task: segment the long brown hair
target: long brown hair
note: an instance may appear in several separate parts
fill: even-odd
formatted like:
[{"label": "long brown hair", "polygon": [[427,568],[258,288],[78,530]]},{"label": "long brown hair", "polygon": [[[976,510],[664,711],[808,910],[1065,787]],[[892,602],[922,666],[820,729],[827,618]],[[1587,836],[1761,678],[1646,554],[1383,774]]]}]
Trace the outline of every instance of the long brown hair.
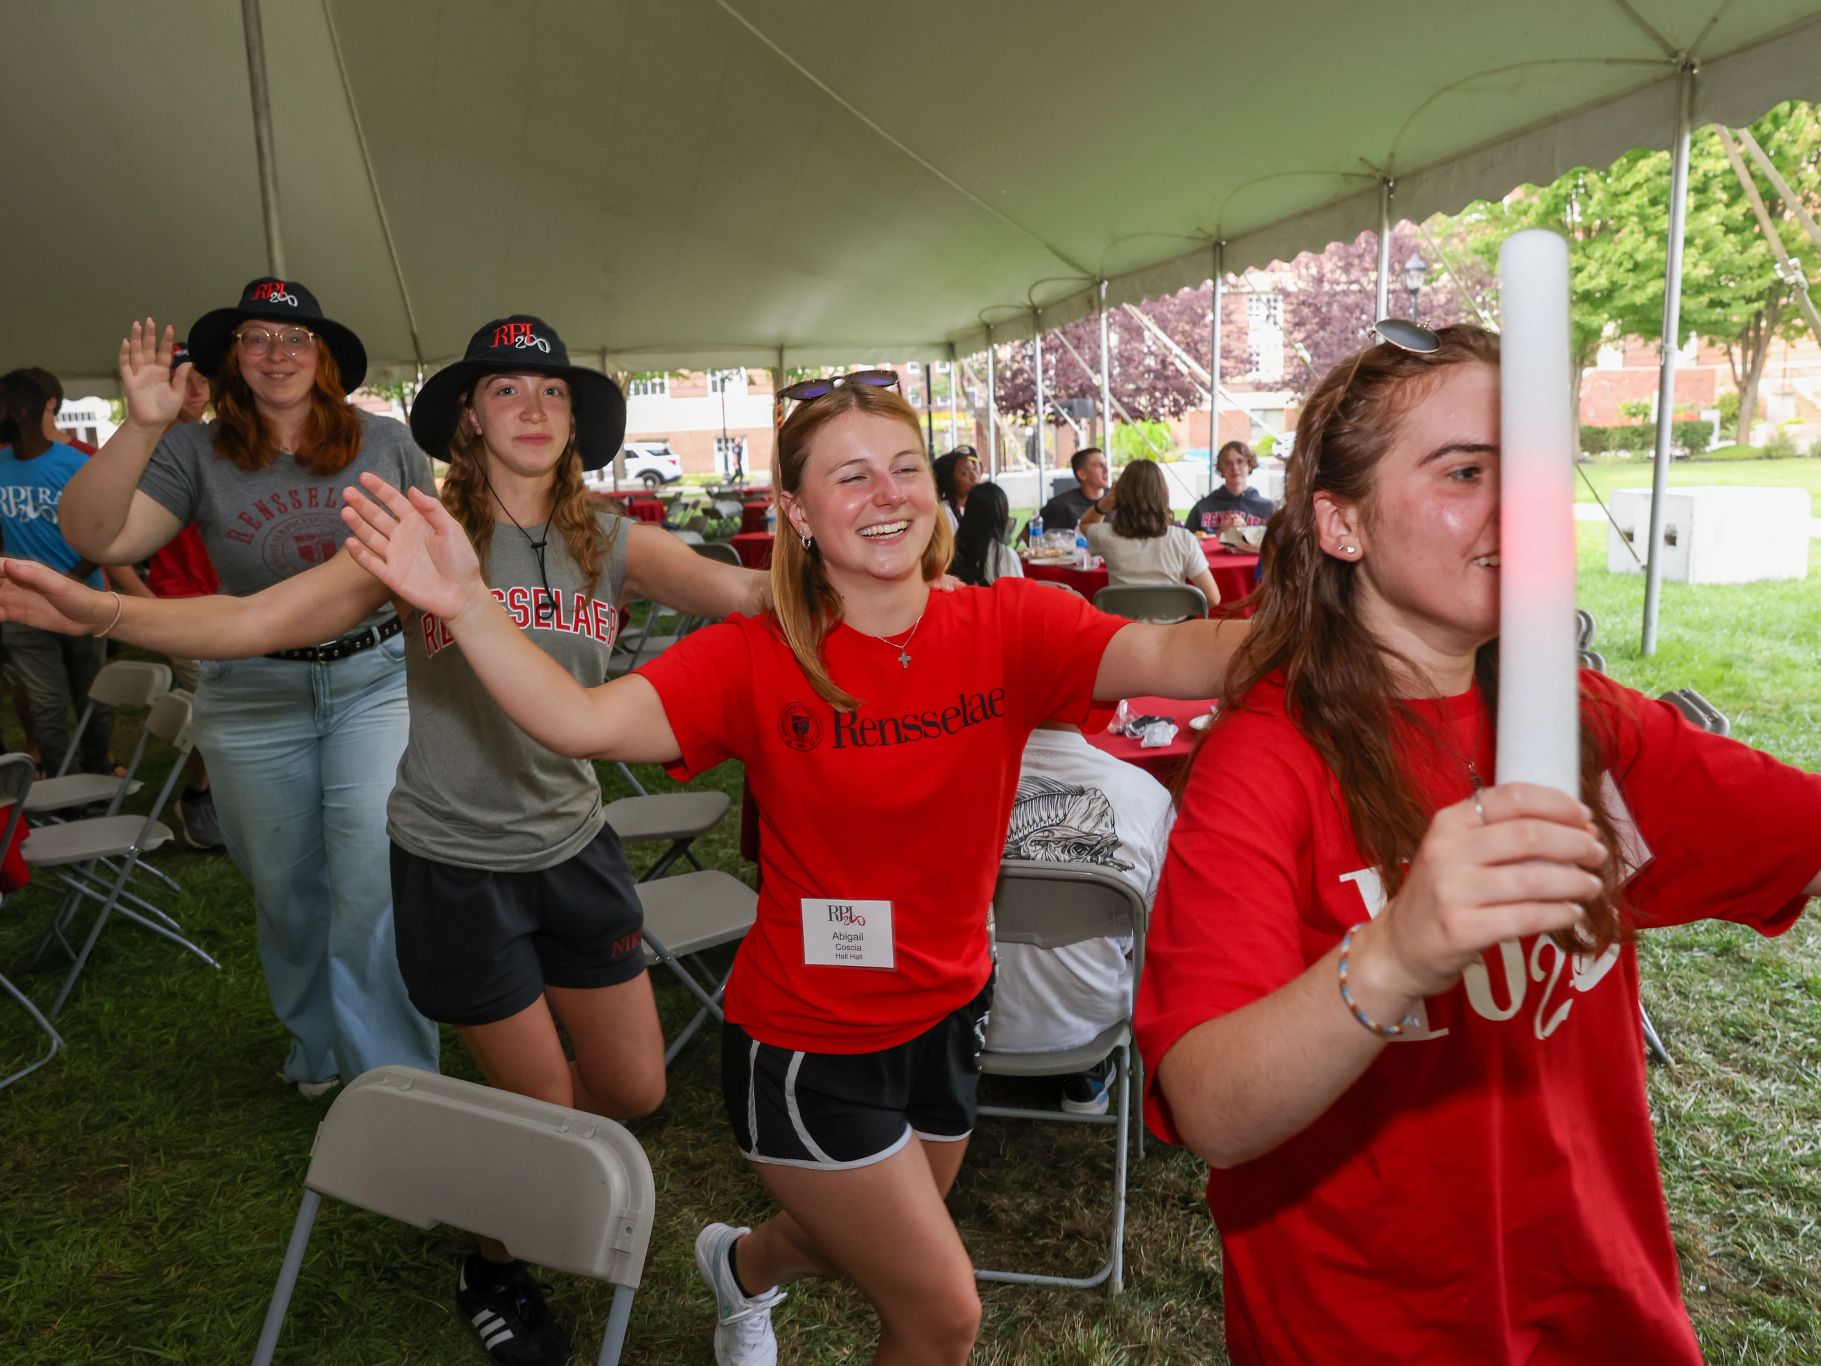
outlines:
[{"label": "long brown hair", "polygon": [[[854,710],[860,701],[831,681],[823,656],[823,643],[843,614],[840,596],[828,581],[819,551],[804,545],[785,525],[775,539],[770,573],[774,615],[785,639],[817,694],[839,710]],[[898,394],[886,389],[849,383],[799,406],[780,428],[772,472],[773,489],[796,494],[801,485],[814,438],[832,419],[855,411],[902,421],[913,433],[927,473],[929,464],[922,426],[915,410]],[[945,573],[953,554],[953,541],[946,517],[936,515],[932,535],[921,556],[922,577],[927,583]]]},{"label": "long brown hair", "polygon": [[1167,489],[1160,467],[1150,459],[1136,459],[1127,464],[1114,485],[1115,505],[1109,520],[1114,534],[1124,538],[1142,540],[1160,537],[1166,534],[1171,523]]},{"label": "long brown hair", "polygon": [[[462,526],[484,567],[496,523],[494,504],[486,473],[485,441],[468,420],[474,392],[491,377],[484,374],[458,398],[456,426],[448,448],[449,471],[443,482],[439,498],[452,517]],[[561,533],[567,550],[585,575],[588,595],[593,598],[611,538],[597,520],[584,480],[572,412],[570,435],[556,464],[550,527]]]},{"label": "long brown hair", "polygon": [[[1382,342],[1343,362],[1321,381],[1300,413],[1282,506],[1268,524],[1261,584],[1248,602],[1254,608],[1251,629],[1228,670],[1228,715],[1241,710],[1252,687],[1280,675],[1291,720],[1323,759],[1336,780],[1359,852],[1376,866],[1388,895],[1399,889],[1432,817],[1409,774],[1400,735],[1429,744],[1436,759],[1454,754],[1442,736],[1398,696],[1388,649],[1362,621],[1356,565],[1323,552],[1314,511],[1317,490],[1356,506],[1371,523],[1376,466],[1392,443],[1403,416],[1422,400],[1446,366],[1499,363],[1499,339],[1478,326],[1442,328],[1437,352],[1417,355]],[[1630,934],[1621,916],[1617,835],[1601,794],[1614,717],[1596,713],[1582,694],[1581,795],[1609,852],[1601,896],[1587,905],[1584,925],[1551,936],[1565,952],[1599,952]],[[1474,682],[1495,715],[1497,705],[1497,640],[1479,647]]]},{"label": "long brown hair", "polygon": [[[328,345],[319,337],[315,344],[316,363],[308,415],[298,434],[295,458],[309,472],[320,477],[340,473],[359,453],[363,430],[342,386],[339,367]],[[218,417],[212,428],[213,447],[218,457],[226,459],[245,471],[255,471],[268,467],[281,455],[271,428],[257,410],[254,395],[240,371],[238,343],[230,343],[220,372],[212,380],[212,400]]]}]

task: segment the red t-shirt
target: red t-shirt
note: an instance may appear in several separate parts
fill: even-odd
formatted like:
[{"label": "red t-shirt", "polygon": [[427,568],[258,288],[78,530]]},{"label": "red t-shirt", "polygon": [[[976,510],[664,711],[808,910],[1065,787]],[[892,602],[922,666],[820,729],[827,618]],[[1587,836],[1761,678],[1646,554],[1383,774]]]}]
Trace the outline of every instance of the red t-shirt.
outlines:
[{"label": "red t-shirt", "polygon": [[[840,713],[816,695],[770,616],[738,618],[691,634],[639,670],[657,689],[683,758],[671,771],[684,779],[732,757],[742,760],[759,809],[762,883],[756,923],[741,945],[725,997],[726,1017],[766,1044],[809,1052],[854,1053],[890,1048],[917,1036],[977,994],[991,971],[986,921],[1026,739],[1048,719],[1082,723],[1104,649],[1125,622],[1098,612],[1076,596],[1013,579],[989,588],[933,593],[901,667],[897,649],[840,624],[826,639],[824,655],[830,676],[862,704]],[[851,937],[866,932],[850,918],[865,916],[875,937],[889,921],[888,967],[805,960],[827,952],[829,915],[850,917],[835,929]]]},{"label": "red t-shirt", "polygon": [[146,584],[158,598],[171,599],[213,595],[220,591],[220,583],[197,527],[192,522],[174,539],[147,560]]},{"label": "red t-shirt", "polygon": [[[1699,1347],[1684,1309],[1646,1099],[1636,954],[1629,945],[1588,961],[1534,937],[1490,949],[1458,985],[1424,1003],[1426,1026],[1387,1047],[1354,1085],[1307,1128],[1259,1159],[1209,1176],[1208,1203],[1223,1236],[1227,1341],[1235,1362],[1469,1363],[1700,1362]],[[1211,736],[1186,788],[1156,902],[1136,1015],[1153,1129],[1174,1140],[1172,1121],[1154,1084],[1158,1062],[1189,1029],[1276,991],[1332,949],[1346,929],[1383,909],[1379,877],[1358,854],[1334,778],[1285,714],[1281,689],[1266,683]],[[1586,715],[1606,739],[1607,764],[1635,830],[1626,895],[1638,924],[1672,925],[1714,916],[1775,935],[1794,923],[1821,862],[1821,779],[1691,726],[1672,708],[1585,673]],[[1414,774],[1437,808],[1470,795],[1466,756],[1491,775],[1495,726],[1478,693],[1416,705],[1454,751],[1406,742]]]}]

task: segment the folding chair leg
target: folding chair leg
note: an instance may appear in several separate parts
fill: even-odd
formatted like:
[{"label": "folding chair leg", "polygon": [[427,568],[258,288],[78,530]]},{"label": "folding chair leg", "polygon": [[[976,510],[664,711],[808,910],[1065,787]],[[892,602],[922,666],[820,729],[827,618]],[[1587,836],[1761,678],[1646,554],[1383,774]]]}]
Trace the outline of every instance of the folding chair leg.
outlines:
[{"label": "folding chair leg", "polygon": [[0,987],[10,994],[27,1013],[35,1024],[48,1036],[49,1044],[47,1051],[34,1061],[0,1080],[1,1090],[49,1062],[63,1046],[64,1041],[49,1021],[22,991],[4,976],[0,974]]},{"label": "folding chair leg", "polygon": [[[666,1069],[710,1016],[710,1010],[706,1007],[696,1014],[679,1032],[676,1037],[667,1048],[664,1057]],[[726,982],[724,978],[713,994],[717,1007],[713,1012],[716,1018],[723,1018],[722,1013],[718,1006],[723,994]]]},{"label": "folding chair leg", "polygon": [[109,896],[105,899],[73,964],[48,1013],[53,1018],[59,1013],[87,962],[102,929],[112,913],[118,910],[121,915],[186,949],[210,965],[219,968],[219,964],[203,950],[179,934],[166,929],[132,910],[118,904],[129,870],[123,869],[115,881]]},{"label": "folding chair leg", "polygon": [[37,945],[29,962],[34,967],[40,962],[53,941],[61,943],[67,956],[74,959],[75,951],[63,934],[72,920],[76,907],[80,901],[80,890],[65,878],[64,883],[68,889],[51,918],[49,926]]},{"label": "folding chair leg", "polygon": [[[678,859],[689,853],[689,845],[694,837],[676,841],[667,849],[647,872],[638,878],[639,883],[653,881],[665,875]],[[695,863],[692,854],[689,861]],[[700,864],[695,865],[700,871]]]},{"label": "folding chair leg", "polygon": [[1673,1061],[1646,1010],[1640,1003],[1640,1016],[1645,1042],[1647,1057],[1664,1065],[1673,1065]]},{"label": "folding chair leg", "polygon": [[256,1348],[252,1366],[270,1366],[286,1313],[321,1200],[319,1192],[306,1189],[299,1207],[291,1237]]},{"label": "folding chair leg", "polygon": [[616,1366],[620,1360],[625,1337],[628,1329],[634,1290],[627,1286],[614,1286],[608,1323],[603,1336],[601,1350],[597,1360],[597,1366]]},{"label": "folding chair leg", "polygon": [[1127,1199],[1126,1190],[1128,1171],[1128,1143],[1132,1104],[1131,1083],[1132,1061],[1136,1053],[1135,1047],[1129,1045],[1121,1051],[1123,1055],[1118,1064],[1120,1072],[1119,1115],[1115,1141],[1115,1171],[1108,1289],[1110,1295],[1120,1295],[1123,1289],[1123,1238]]}]

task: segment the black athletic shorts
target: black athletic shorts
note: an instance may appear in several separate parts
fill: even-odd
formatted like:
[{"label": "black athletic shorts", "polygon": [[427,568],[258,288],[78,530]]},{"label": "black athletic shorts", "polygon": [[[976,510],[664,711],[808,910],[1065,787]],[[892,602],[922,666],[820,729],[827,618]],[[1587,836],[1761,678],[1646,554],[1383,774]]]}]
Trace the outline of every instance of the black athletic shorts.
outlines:
[{"label": "black athletic shorts", "polygon": [[743,1154],[751,1161],[833,1170],[869,1166],[898,1152],[914,1133],[925,1141],[950,1142],[968,1138],[975,1122],[980,1059],[993,991],[991,977],[977,996],[914,1039],[885,1050],[855,1054],[808,1053],[762,1044],[733,1023],[724,1023],[722,1033],[722,1079],[728,1117]]},{"label": "black athletic shorts", "polygon": [[605,825],[598,836],[573,857],[549,869],[527,872],[487,870],[433,861],[391,844],[390,863],[398,962],[412,1004],[429,1019],[453,1025],[478,1025],[504,1020],[531,1005],[548,985],[569,988],[603,987],[631,981],[644,971],[641,906],[616,833]]}]

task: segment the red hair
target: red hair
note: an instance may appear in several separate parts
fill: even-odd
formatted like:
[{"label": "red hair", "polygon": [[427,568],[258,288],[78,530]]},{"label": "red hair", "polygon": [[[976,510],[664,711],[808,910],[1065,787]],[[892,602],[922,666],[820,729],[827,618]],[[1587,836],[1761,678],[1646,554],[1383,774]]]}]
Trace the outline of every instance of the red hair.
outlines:
[{"label": "red hair", "polygon": [[[316,366],[310,398],[310,411],[299,433],[294,455],[299,464],[318,477],[337,474],[349,465],[361,449],[362,430],[341,383],[339,367],[329,347],[320,336],[315,341]],[[279,458],[280,452],[270,426],[258,411],[252,390],[240,372],[238,343],[230,343],[222,369],[212,382],[212,399],[217,415],[212,434],[215,454],[250,472],[266,468]]]}]

